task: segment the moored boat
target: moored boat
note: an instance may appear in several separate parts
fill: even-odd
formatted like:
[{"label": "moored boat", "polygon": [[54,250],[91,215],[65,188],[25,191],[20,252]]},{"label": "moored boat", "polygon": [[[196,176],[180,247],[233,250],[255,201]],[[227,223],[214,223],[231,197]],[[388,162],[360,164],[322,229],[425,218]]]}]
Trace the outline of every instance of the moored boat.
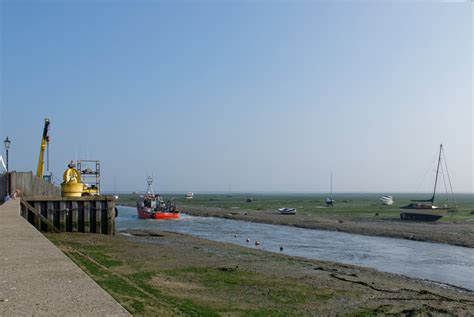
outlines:
[{"label": "moored boat", "polygon": [[290,215],[292,215],[296,214],[296,208],[292,208],[284,207],[278,209],[281,214]]},{"label": "moored boat", "polygon": [[325,202],[327,207],[334,207],[334,203],[335,201],[333,197],[332,182],[332,173],[331,171],[330,178],[330,196],[326,197]]},{"label": "moored boat", "polygon": [[[447,215],[449,208],[447,207],[439,207],[434,204],[436,192],[439,173],[440,168],[441,156],[443,152],[442,143],[440,147],[434,187],[433,194],[431,198],[426,200],[412,200],[412,203],[405,206],[400,206],[400,218],[406,220],[416,220],[431,221],[435,221]],[[447,172],[447,166],[446,169]]]},{"label": "moored boat", "polygon": [[388,205],[392,205],[394,203],[393,198],[392,196],[386,195],[382,197],[381,196],[380,201],[383,203],[381,204]]},{"label": "moored boat", "polygon": [[159,220],[176,219],[180,219],[180,212],[181,211],[177,210],[175,202],[171,200],[165,202],[160,195],[155,195],[152,188],[153,178],[148,176],[147,180],[148,186],[146,194],[141,197],[137,202],[137,211],[139,219],[155,219]]},{"label": "moored boat", "polygon": [[408,220],[436,221],[437,220],[448,214],[448,208],[440,207],[436,206],[432,204],[416,203],[412,203],[405,206],[400,207],[400,215],[401,219]]}]

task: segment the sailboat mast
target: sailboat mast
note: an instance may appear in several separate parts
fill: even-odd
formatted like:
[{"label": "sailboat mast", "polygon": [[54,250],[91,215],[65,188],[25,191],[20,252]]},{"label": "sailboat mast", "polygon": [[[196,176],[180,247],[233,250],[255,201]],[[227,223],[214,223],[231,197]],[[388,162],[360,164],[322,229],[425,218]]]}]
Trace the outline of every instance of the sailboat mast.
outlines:
[{"label": "sailboat mast", "polygon": [[331,199],[333,195],[332,182],[332,171],[330,174],[330,193]]},{"label": "sailboat mast", "polygon": [[431,201],[433,203],[434,201],[437,185],[438,178],[440,165],[442,149],[442,144],[440,144],[440,148],[438,161],[436,175],[433,194]]}]

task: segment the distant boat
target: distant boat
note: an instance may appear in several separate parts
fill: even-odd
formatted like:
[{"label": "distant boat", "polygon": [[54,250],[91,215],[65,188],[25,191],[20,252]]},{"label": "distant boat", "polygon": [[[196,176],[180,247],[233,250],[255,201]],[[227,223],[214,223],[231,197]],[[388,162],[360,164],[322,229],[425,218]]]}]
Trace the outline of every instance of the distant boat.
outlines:
[{"label": "distant boat", "polygon": [[380,201],[385,205],[392,205],[394,203],[393,198],[392,196],[386,195],[382,197],[381,196]]},{"label": "distant boat", "polygon": [[[400,207],[400,215],[401,219],[408,220],[414,220],[435,221],[447,215],[449,208],[445,207],[439,207],[434,205],[435,196],[436,192],[439,173],[440,167],[441,157],[443,150],[441,143],[439,152],[437,168],[433,194],[431,198],[426,200],[414,200],[408,205]],[[447,172],[447,166],[446,169]]]},{"label": "distant boat", "polygon": [[330,179],[330,196],[326,197],[325,202],[328,207],[334,207],[334,204],[335,200],[333,199],[332,186],[332,174],[331,172]]},{"label": "distant boat", "polygon": [[193,192],[188,192],[185,194],[185,198],[188,199],[193,199],[193,195],[194,196]]},{"label": "distant boat", "polygon": [[137,201],[137,211],[139,219],[156,219],[160,220],[173,219],[180,219],[180,212],[176,208],[176,204],[172,201],[164,202],[160,195],[155,195],[153,191],[152,185],[153,181],[153,177],[149,176],[147,179],[148,186],[146,194]]},{"label": "distant boat", "polygon": [[284,207],[278,209],[281,214],[288,215],[292,215],[296,214],[296,208],[292,208]]}]

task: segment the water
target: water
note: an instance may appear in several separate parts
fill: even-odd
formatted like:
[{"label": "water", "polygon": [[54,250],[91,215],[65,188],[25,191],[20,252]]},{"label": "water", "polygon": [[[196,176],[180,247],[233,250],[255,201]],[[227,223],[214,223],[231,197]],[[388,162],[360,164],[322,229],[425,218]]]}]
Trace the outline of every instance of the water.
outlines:
[{"label": "water", "polygon": [[[374,268],[380,271],[400,274],[416,278],[425,279],[441,283],[454,285],[474,291],[474,249],[449,245],[392,238],[366,236],[332,231],[325,231],[247,222],[220,218],[206,217],[198,217],[182,214],[181,220],[175,221],[138,220],[136,214],[136,209],[128,207],[118,207],[119,213],[117,220],[117,226],[118,230],[133,229],[156,229],[187,234],[210,240],[225,242],[279,253],[280,245],[284,248],[283,253],[288,255],[357,265]],[[255,246],[256,239],[261,242],[261,246]],[[246,242],[247,237],[251,242]]]}]

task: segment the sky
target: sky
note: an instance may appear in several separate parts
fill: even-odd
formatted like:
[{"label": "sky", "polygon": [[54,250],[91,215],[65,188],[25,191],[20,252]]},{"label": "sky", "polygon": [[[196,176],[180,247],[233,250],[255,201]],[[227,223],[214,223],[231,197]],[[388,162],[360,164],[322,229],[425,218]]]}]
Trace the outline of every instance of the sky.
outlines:
[{"label": "sky", "polygon": [[155,190],[163,192],[328,192],[332,172],[334,192],[428,192],[432,190],[438,147],[443,142],[448,167],[455,192],[473,193],[473,134],[473,4],[468,1],[274,1],[270,0],[214,1],[111,1],[18,1],[0,0],[0,137],[12,139],[9,155],[10,170],[36,171],[44,118],[51,119],[50,170],[60,180],[69,160],[92,159],[101,160],[102,190],[141,191],[146,190],[146,176],[153,174]]}]

